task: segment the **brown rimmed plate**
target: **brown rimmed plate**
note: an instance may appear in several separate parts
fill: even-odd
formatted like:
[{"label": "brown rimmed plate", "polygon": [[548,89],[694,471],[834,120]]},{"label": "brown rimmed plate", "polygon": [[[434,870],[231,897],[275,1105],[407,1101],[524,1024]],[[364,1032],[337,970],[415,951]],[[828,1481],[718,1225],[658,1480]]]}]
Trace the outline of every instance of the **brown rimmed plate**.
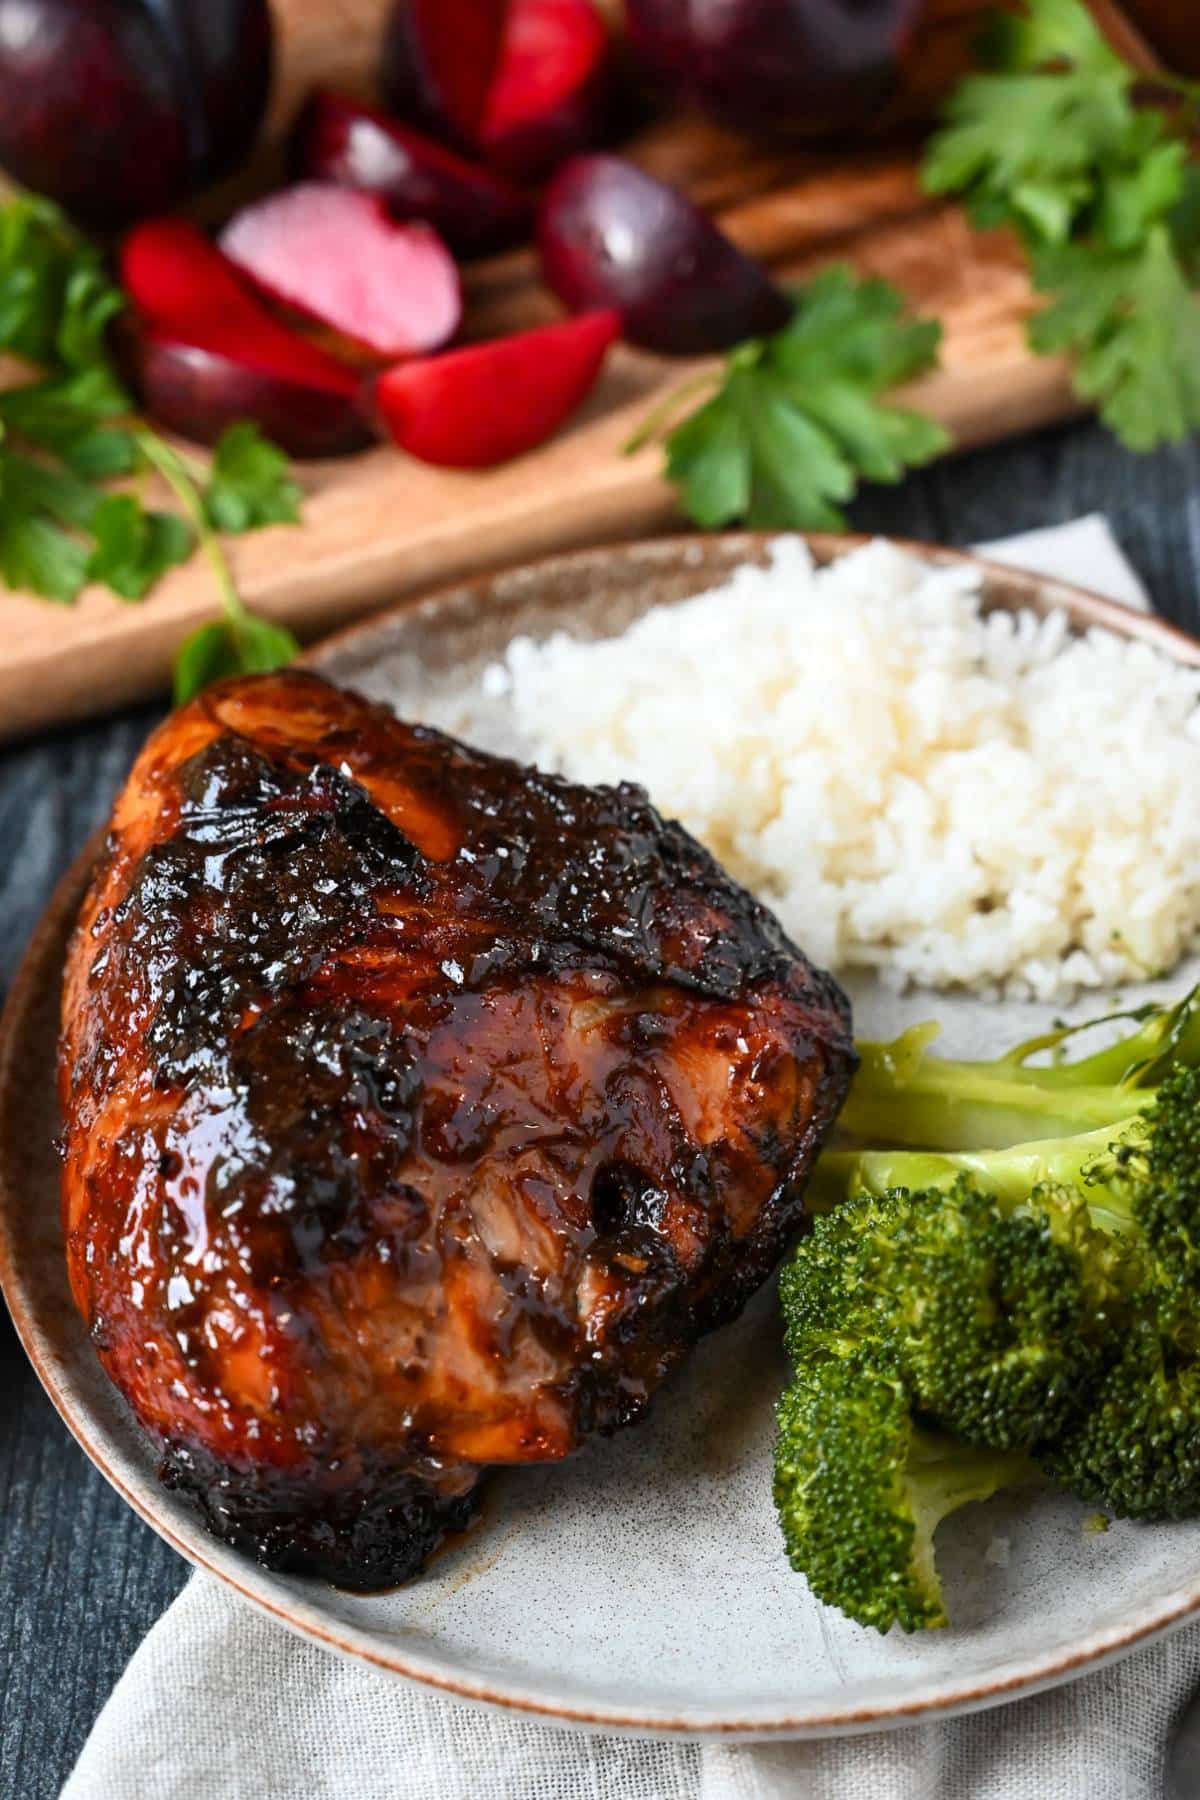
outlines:
[{"label": "brown rimmed plate", "polygon": [[[54,896],[13,987],[0,1036],[0,1276],[22,1339],[58,1411],[90,1457],[144,1519],[184,1555],[289,1627],[333,1649],[442,1691],[567,1722],[629,1732],[801,1736],[893,1725],[1030,1692],[1072,1676],[1200,1612],[1200,1523],[1149,1528],[1123,1524],[1094,1537],[1081,1531],[1084,1508],[1051,1495],[998,1500],[952,1519],[939,1538],[939,1557],[956,1616],[955,1628],[913,1639],[869,1635],[817,1605],[782,1559],[769,1496],[771,1405],[782,1375],[772,1298],[764,1294],[741,1322],[705,1344],[644,1426],[560,1466],[497,1478],[479,1527],[437,1559],[424,1579],[389,1594],[361,1597],[262,1570],[208,1538],[187,1509],[156,1484],[153,1456],[98,1367],[67,1292],[59,1225],[53,1072],[59,985],[65,945],[94,851],[89,847]],[[540,635],[556,627],[605,636],[651,605],[669,604],[720,580],[739,562],[763,555],[762,537],[662,540],[570,554],[449,589],[366,622],[314,649],[310,662],[417,715],[445,717],[516,631]],[[1200,646],[1164,624],[1069,586],[979,562],[989,605],[1065,609],[1079,628],[1098,623],[1200,667]],[[1037,1008],[987,1008],[989,1041],[1038,1027]],[[479,708],[476,735],[503,743],[505,719]],[[952,1030],[968,1049],[978,1009],[964,1008]],[[823,561],[855,540],[812,539]],[[963,560],[955,553],[917,547],[934,561]],[[933,1010],[928,997],[907,1003],[912,1017]],[[892,1025],[882,1012],[866,1018],[871,1030]]]}]

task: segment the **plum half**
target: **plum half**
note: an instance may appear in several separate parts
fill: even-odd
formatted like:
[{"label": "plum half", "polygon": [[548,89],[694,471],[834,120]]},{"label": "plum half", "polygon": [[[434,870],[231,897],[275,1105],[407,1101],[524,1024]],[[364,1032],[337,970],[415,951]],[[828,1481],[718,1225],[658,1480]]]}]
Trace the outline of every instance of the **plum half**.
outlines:
[{"label": "plum half", "polygon": [[268,295],[325,326],[372,355],[387,360],[437,349],[453,335],[461,319],[462,297],[456,265],[439,237],[428,225],[395,223],[379,197],[329,183],[301,183],[266,197],[241,211],[225,226],[220,246],[232,262]]},{"label": "plum half", "polygon": [[[340,379],[314,375],[307,362],[257,339],[243,343],[238,333],[194,328],[185,337],[130,322],[121,333],[121,366],[149,415],[163,427],[197,443],[214,445],[231,425],[252,418],[272,441],[298,459],[334,458],[359,450],[371,441],[371,431],[356,402],[361,382],[350,370]],[[190,340],[207,337],[207,344]]]},{"label": "plum half", "polygon": [[574,153],[590,149],[607,138],[614,97],[608,32],[590,0],[512,0],[501,56],[478,129],[478,142],[486,159],[518,181],[538,182]]},{"label": "plum half", "polygon": [[271,76],[273,36],[268,0],[0,0],[0,163],[18,182],[54,199],[84,225],[112,229],[172,207],[192,192],[236,167],[251,146],[263,117]]},{"label": "plum half", "polygon": [[791,304],[758,263],[743,253],[682,193],[616,155],[592,155],[573,158],[559,172],[544,195],[539,211],[538,242],[546,282],[572,311],[608,306],[620,311],[628,341],[667,354],[693,355],[716,351],[781,328],[791,315]]}]

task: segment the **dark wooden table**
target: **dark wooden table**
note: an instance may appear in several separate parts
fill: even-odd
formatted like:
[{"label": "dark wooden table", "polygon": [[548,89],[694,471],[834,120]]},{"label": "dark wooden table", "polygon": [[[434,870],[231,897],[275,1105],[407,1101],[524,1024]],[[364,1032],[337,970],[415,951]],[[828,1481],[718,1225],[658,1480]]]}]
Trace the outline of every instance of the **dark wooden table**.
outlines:
[{"label": "dark wooden table", "polygon": [[[99,1710],[133,1650],[187,1578],[185,1564],[127,1509],[77,1449],[51,1410],[3,1314],[0,1324],[0,1543],[0,1795],[17,1800],[49,1800],[57,1794]],[[1097,426],[1078,426],[953,461],[894,490],[875,490],[861,499],[854,522],[863,528],[961,544],[1104,511],[1163,614],[1200,634],[1200,445],[1192,444],[1142,459],[1123,454]],[[159,708],[149,707],[0,753],[0,994],[6,989],[18,957],[56,878],[91,828],[100,821]]]}]

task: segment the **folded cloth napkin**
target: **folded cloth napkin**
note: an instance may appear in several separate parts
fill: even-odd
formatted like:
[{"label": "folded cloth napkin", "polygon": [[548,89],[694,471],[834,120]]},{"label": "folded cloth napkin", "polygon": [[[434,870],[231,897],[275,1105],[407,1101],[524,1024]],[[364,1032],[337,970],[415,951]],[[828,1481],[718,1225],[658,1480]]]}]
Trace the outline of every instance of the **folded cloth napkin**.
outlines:
[{"label": "folded cloth napkin", "polygon": [[[796,1743],[734,1744],[628,1739],[574,1733],[440,1698],[340,1658],[287,1632],[208,1577],[197,1574],[137,1650],[86,1744],[62,1800],[793,1800],[1157,1800],[1163,1789],[1163,1761],[1174,1723],[1200,1678],[1200,1629],[1188,1630],[1063,1688],[984,1713],[882,1733]],[[997,559],[1068,578],[1144,608],[1148,600],[1102,518],[1093,517],[982,548]]]},{"label": "folded cloth napkin", "polygon": [[567,1731],[437,1698],[294,1637],[207,1576],[197,1574],[137,1650],[85,1747],[61,1800],[1160,1800],[1164,1754],[1177,1714],[1200,1680],[1200,1630],[1189,1629],[1063,1688],[986,1713],[891,1732],[793,1743],[729,1744],[607,1737]]}]

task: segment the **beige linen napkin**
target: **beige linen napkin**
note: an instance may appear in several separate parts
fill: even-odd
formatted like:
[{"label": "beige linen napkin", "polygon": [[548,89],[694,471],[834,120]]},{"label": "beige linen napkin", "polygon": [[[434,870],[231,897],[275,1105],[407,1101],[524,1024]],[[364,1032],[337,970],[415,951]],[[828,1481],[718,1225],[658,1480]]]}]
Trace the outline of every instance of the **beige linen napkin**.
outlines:
[{"label": "beige linen napkin", "polygon": [[[443,1699],[326,1652],[261,1616],[212,1579],[197,1573],[136,1652],[86,1744],[62,1800],[794,1800],[1159,1800],[1165,1749],[1176,1717],[1200,1679],[1200,1630],[1187,1630],[1063,1688],[986,1713],[883,1733],[799,1743],[732,1745],[583,1735]],[[998,559],[1065,577],[1143,607],[1147,598],[1101,517],[1091,517],[982,548]]]}]

